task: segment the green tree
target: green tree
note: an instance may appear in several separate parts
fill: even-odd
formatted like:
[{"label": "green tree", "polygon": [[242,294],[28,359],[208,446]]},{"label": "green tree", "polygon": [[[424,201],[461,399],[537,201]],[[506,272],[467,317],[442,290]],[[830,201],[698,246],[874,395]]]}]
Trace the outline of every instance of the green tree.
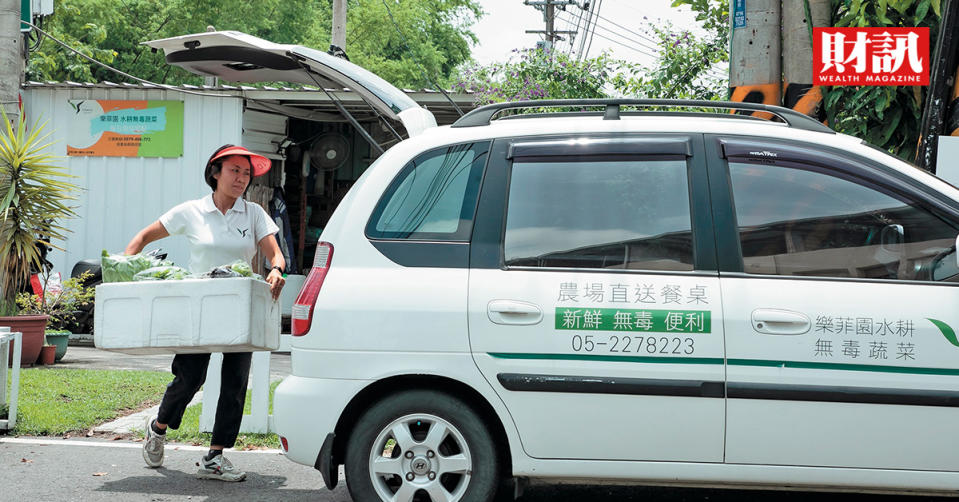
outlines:
[{"label": "green tree", "polygon": [[[828,124],[837,131],[861,138],[908,161],[913,161],[920,131],[925,89],[919,86],[832,86],[823,95]],[[930,40],[936,40],[940,19],[940,0],[883,0],[872,2],[857,0],[833,0],[833,25],[839,27],[930,27]]]},{"label": "green tree", "polygon": [[659,49],[656,60],[650,67],[612,58],[607,54],[579,61],[558,51],[532,49],[514,50],[509,60],[488,65],[468,65],[461,69],[457,88],[475,93],[477,104],[514,100],[580,98],[598,98],[616,96],[660,98],[720,99],[726,96],[727,79],[720,76],[717,64],[728,60],[726,37],[728,33],[728,0],[674,0],[673,7],[688,5],[697,15],[697,19],[706,31],[705,35],[698,35],[692,30],[675,31],[672,25],[659,26],[644,17],[649,26],[647,33],[656,37]]},{"label": "green tree", "polygon": [[[350,4],[348,11],[347,53],[352,61],[401,87],[421,88],[432,87],[431,80],[445,87],[450,86],[450,77],[457,67],[470,59],[470,46],[478,41],[470,28],[483,13],[477,0],[464,0],[362,0]],[[328,47],[330,29],[328,24],[321,32],[326,36],[318,41],[317,47]]]},{"label": "green tree", "polygon": [[[331,0],[137,0],[59,0],[44,29],[88,55],[138,77],[167,84],[200,83],[202,79],[165,63],[162,52],[154,53],[139,42],[205,31],[208,25],[220,30],[240,31],[275,42],[297,44],[323,49],[329,46],[331,26]],[[382,0],[355,0],[348,3],[347,51],[351,59],[399,86],[420,87],[430,86],[425,74],[446,78],[451,70],[469,57],[469,46],[476,38],[469,29],[482,12],[476,0],[388,0],[402,35],[394,28]],[[115,81],[122,77],[76,56],[52,41],[46,40],[29,56],[28,78],[40,80]],[[411,52],[424,69],[412,61]]]},{"label": "green tree", "polygon": [[[322,8],[328,3],[318,0],[260,0],[253,2],[238,0],[197,1],[192,0],[60,0],[44,29],[72,46],[79,43],[81,52],[141,78],[162,83],[202,83],[202,78],[166,64],[162,52],[154,53],[140,42],[203,31],[210,25],[220,30],[237,30],[281,43],[295,43],[302,34],[309,32],[323,15]],[[82,59],[50,40],[44,40],[38,50],[31,53],[28,64],[28,77],[42,80],[115,81],[122,78],[115,73]],[[316,16],[302,14],[318,11]]]}]

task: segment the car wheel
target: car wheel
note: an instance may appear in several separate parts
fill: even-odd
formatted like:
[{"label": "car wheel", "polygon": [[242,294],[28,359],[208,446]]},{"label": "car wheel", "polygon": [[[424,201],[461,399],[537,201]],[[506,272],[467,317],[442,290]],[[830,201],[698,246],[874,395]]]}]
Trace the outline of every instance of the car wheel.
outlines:
[{"label": "car wheel", "polygon": [[387,501],[404,502],[493,501],[500,479],[497,452],[490,434],[480,418],[467,403],[445,393],[419,390],[397,393],[376,403],[359,419],[348,441],[345,462],[346,479],[351,496],[358,502]]}]

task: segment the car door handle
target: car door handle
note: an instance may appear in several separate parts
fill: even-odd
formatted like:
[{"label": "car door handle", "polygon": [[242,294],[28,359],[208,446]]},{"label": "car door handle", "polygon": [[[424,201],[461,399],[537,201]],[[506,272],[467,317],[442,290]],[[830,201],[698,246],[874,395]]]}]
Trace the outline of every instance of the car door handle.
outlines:
[{"label": "car door handle", "polygon": [[488,303],[488,317],[493,323],[500,324],[527,325],[533,325],[538,323],[542,320],[543,316],[542,310],[536,305],[531,303],[514,300],[493,300]]},{"label": "car door handle", "polygon": [[776,335],[798,335],[808,332],[811,327],[811,322],[808,316],[802,313],[787,310],[777,309],[768,309],[763,308],[752,311],[751,320],[754,330],[760,333]]}]

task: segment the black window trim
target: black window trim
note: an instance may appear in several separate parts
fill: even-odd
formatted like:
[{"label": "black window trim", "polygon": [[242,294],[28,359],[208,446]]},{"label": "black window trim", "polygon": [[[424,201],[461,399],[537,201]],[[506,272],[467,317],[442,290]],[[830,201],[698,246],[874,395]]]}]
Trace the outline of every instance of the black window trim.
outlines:
[{"label": "black window trim", "polygon": [[[745,272],[729,166],[733,161],[799,168],[814,166],[814,172],[837,171],[843,173],[840,177],[896,197],[905,197],[959,231],[959,203],[932,188],[877,161],[829,146],[802,141],[763,137],[708,134],[706,139],[710,165],[709,169],[712,198],[712,213],[715,218],[725,214],[715,226],[717,251],[720,257],[719,271],[721,276],[727,277],[880,283],[921,285],[925,286],[936,285],[955,287],[959,284],[945,281],[927,281],[872,278],[753,274]],[[787,154],[775,157],[749,155],[748,150],[759,148]]]},{"label": "black window trim", "polygon": [[[603,139],[615,139],[617,143],[642,143],[645,153],[629,156],[629,158],[657,159],[665,157],[675,160],[678,155],[668,150],[665,155],[651,151],[649,146],[659,139],[676,144],[678,139],[689,147],[690,157],[686,157],[693,250],[693,271],[677,271],[634,269],[602,269],[523,267],[506,267],[504,243],[507,208],[507,198],[513,159],[507,159],[513,143],[545,142],[569,139],[569,134],[499,138],[494,140],[480,192],[470,253],[470,267],[505,270],[529,270],[601,273],[617,273],[667,275],[715,276],[717,269],[717,255],[710,211],[710,193],[707,182],[707,160],[704,137],[702,133],[639,133],[617,133],[586,133],[579,135],[587,142]],[[576,155],[576,160],[595,160],[593,155]],[[555,156],[548,156],[553,161],[557,160]]]},{"label": "black window trim", "polygon": [[588,268],[540,267],[528,266],[504,266],[501,270],[508,271],[552,272],[587,273],[633,274],[654,275],[683,276],[696,277],[717,277],[718,271],[698,270],[666,270],[644,269],[610,269]]},{"label": "black window trim", "polygon": [[616,158],[628,157],[636,155],[657,155],[692,157],[691,138],[687,135],[673,135],[669,136],[656,136],[598,137],[586,136],[575,140],[568,137],[553,139],[542,139],[523,141],[515,141],[510,144],[507,156],[510,160],[520,157],[548,158],[557,157],[577,159],[584,156],[594,160],[597,156],[608,156]]}]

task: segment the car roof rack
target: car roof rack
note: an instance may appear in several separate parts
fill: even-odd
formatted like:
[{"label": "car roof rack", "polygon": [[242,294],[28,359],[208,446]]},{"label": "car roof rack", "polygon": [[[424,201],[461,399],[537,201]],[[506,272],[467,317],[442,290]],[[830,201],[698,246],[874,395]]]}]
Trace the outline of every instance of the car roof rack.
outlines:
[{"label": "car roof rack", "polygon": [[791,128],[835,134],[833,130],[811,117],[788,108],[757,103],[701,100],[647,99],[624,99],[573,99],[539,100],[497,103],[484,106],[473,110],[457,120],[451,127],[455,128],[484,126],[489,125],[494,115],[506,110],[528,108],[551,107],[605,107],[604,120],[619,120],[621,106],[651,107],[656,106],[709,108],[765,112],[776,116]]}]

